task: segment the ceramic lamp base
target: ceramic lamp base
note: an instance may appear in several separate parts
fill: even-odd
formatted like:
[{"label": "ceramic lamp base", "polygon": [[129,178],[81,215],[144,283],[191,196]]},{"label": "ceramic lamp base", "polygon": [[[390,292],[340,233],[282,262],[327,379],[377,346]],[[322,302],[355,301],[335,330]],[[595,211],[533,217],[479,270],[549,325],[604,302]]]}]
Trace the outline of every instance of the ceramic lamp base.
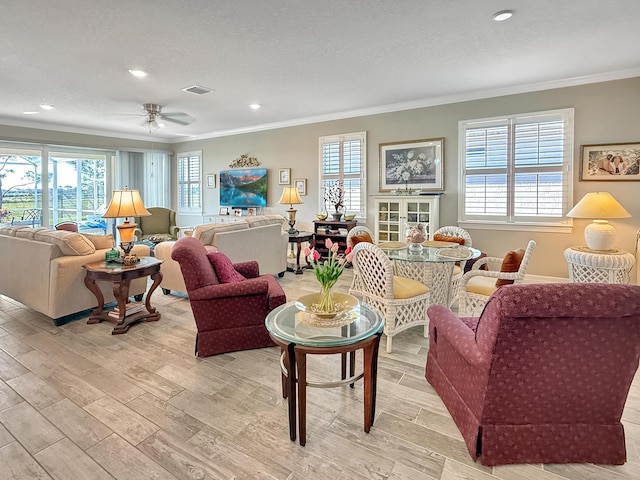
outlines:
[{"label": "ceramic lamp base", "polygon": [[587,226],[584,231],[586,244],[592,250],[611,250],[614,244],[616,232],[614,227],[605,220],[595,220]]}]

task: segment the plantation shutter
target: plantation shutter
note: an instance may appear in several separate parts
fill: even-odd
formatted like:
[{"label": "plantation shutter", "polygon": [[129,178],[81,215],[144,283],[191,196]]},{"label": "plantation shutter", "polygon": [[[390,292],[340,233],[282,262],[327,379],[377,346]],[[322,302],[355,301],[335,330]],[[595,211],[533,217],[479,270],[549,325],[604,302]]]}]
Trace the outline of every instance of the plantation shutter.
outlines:
[{"label": "plantation shutter", "polygon": [[345,194],[344,208],[347,212],[355,214],[357,217],[364,218],[366,214],[365,195],[365,168],[366,162],[365,158],[366,132],[349,134],[320,138],[321,171],[320,176],[320,204],[329,210],[333,209],[333,205],[324,205],[324,192],[328,186],[336,182],[342,182]]},{"label": "plantation shutter", "polygon": [[200,150],[196,152],[188,152],[178,154],[178,212],[194,212],[201,213],[202,209],[201,190],[201,160],[202,154]]},{"label": "plantation shutter", "polygon": [[568,209],[571,199],[572,127],[573,109],[539,113],[507,118],[461,122],[460,138],[463,139],[461,165],[461,191],[463,196],[460,221],[503,223],[527,223],[556,224],[565,223],[564,214]]}]

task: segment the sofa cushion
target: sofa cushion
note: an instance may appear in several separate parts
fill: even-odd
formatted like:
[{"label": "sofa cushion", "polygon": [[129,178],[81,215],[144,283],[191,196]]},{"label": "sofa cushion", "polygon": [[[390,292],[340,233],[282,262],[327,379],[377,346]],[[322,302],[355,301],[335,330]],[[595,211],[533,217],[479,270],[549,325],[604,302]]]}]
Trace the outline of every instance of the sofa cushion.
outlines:
[{"label": "sofa cushion", "polygon": [[[518,271],[523,258],[525,253],[525,249],[520,249],[511,251],[506,254],[503,260],[500,271],[513,273]],[[497,288],[498,287],[514,283],[514,280],[498,279],[495,284]]]},{"label": "sofa cushion", "polygon": [[245,230],[249,228],[249,226],[246,222],[238,222],[215,224],[208,224],[196,226],[194,230],[193,237],[199,240],[205,245],[211,245],[213,241],[214,236],[216,233],[240,230]]},{"label": "sofa cushion", "polygon": [[49,229],[45,227],[40,227],[34,228],[28,227],[26,228],[22,228],[18,230],[15,231],[15,237],[18,238],[23,238],[33,240],[36,233],[43,230],[47,231]]},{"label": "sofa cushion", "polygon": [[81,234],[74,232],[58,230],[41,229],[34,234],[34,240],[57,245],[60,249],[63,255],[78,256],[82,256],[91,254],[95,252],[94,244]]},{"label": "sofa cushion", "polygon": [[31,227],[29,226],[8,226],[0,229],[0,234],[8,236],[12,236],[15,237],[17,232],[20,230],[27,229],[31,229]]},{"label": "sofa cushion", "polygon": [[113,234],[102,235],[86,234],[81,234],[86,238],[93,244],[96,250],[106,249],[110,249],[115,246]]},{"label": "sofa cushion", "polygon": [[248,217],[244,220],[249,226],[251,228],[268,225],[275,224],[280,224],[283,228],[287,224],[287,220],[283,216],[279,215],[262,215],[253,217]]},{"label": "sofa cushion", "polygon": [[213,266],[217,276],[221,283],[238,283],[247,279],[238,272],[235,269],[232,262],[227,256],[220,252],[214,252],[207,254],[207,256]]}]

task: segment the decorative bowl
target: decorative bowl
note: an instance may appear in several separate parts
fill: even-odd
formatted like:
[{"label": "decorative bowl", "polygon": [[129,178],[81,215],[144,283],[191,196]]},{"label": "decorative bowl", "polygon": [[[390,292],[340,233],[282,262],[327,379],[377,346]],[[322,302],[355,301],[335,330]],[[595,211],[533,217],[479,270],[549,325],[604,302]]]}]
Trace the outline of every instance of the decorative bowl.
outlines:
[{"label": "decorative bowl", "polygon": [[328,216],[328,214],[324,213],[320,213],[316,214],[316,216],[320,221],[325,220]]},{"label": "decorative bowl", "polygon": [[351,221],[355,219],[356,215],[354,214],[344,214],[343,216],[345,221]]},{"label": "decorative bowl", "polygon": [[356,307],[359,303],[357,298],[348,294],[338,292],[334,292],[333,295],[334,304],[337,310],[335,312],[325,313],[318,311],[317,306],[319,304],[321,295],[320,293],[307,294],[300,297],[296,300],[295,305],[299,310],[311,313],[320,318],[333,318],[343,312],[349,311]]}]

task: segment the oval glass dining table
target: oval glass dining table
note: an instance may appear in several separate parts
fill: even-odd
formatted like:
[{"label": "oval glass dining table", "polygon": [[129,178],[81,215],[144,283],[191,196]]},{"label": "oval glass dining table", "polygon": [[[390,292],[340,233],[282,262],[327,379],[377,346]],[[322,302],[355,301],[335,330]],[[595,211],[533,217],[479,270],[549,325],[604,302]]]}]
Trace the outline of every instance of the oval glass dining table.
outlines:
[{"label": "oval glass dining table", "polygon": [[394,261],[395,274],[420,281],[430,288],[431,296],[431,304],[438,304],[448,307],[451,302],[453,293],[451,288],[453,271],[456,263],[478,258],[481,254],[480,250],[474,248],[452,244],[446,245],[436,242],[425,242],[433,245],[423,247],[421,251],[410,250],[406,244],[402,245],[390,242],[386,245],[383,243],[379,245],[385,252],[390,259]]}]

